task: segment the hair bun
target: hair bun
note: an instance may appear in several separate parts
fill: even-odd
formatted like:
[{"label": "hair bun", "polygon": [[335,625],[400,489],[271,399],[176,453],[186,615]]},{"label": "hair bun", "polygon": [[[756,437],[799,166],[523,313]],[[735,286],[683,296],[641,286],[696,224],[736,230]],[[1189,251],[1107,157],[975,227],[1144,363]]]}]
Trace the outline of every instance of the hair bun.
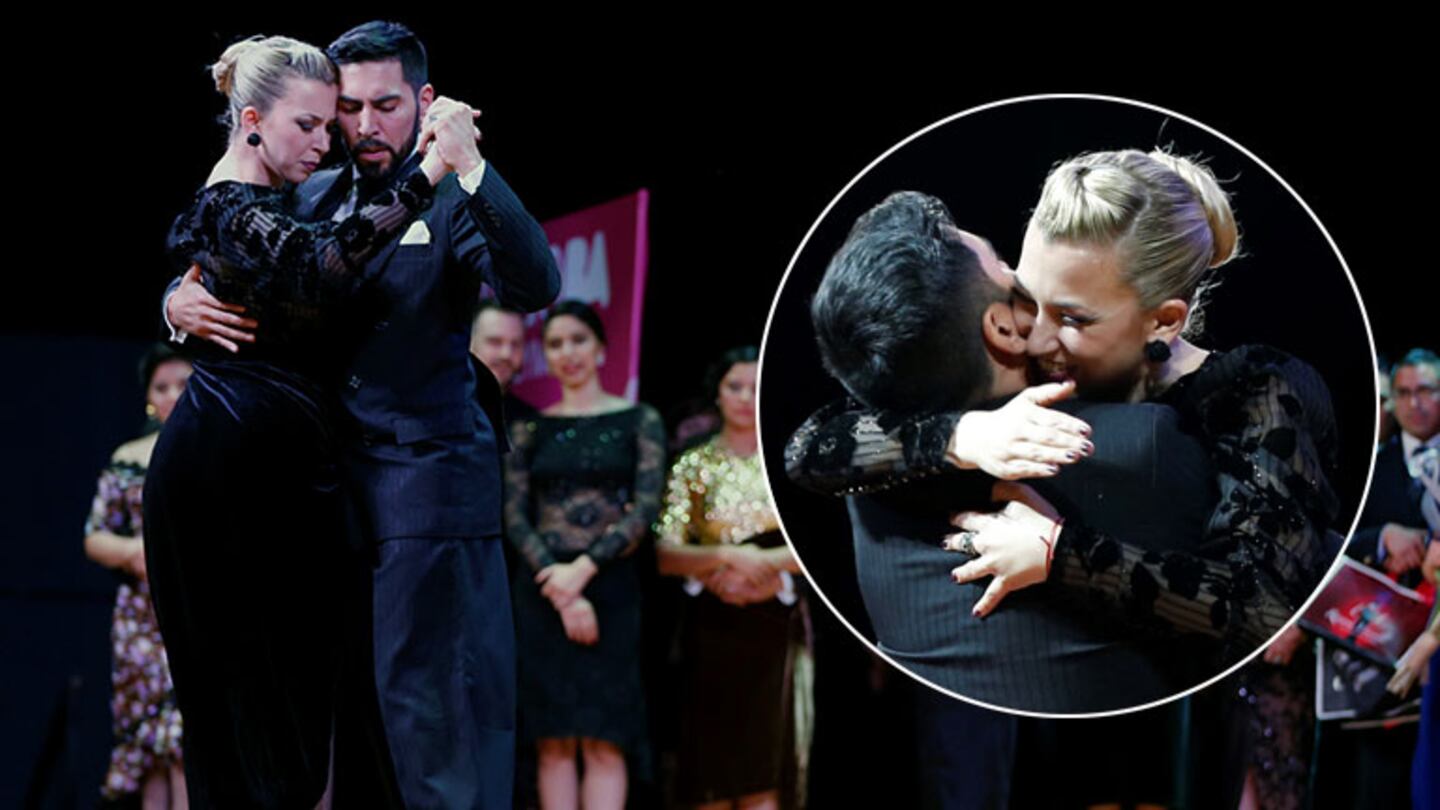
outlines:
[{"label": "hair bun", "polygon": [[1204,208],[1213,239],[1213,252],[1209,266],[1213,268],[1224,264],[1234,258],[1238,251],[1239,231],[1229,199],[1211,170],[1202,162],[1156,149],[1150,153],[1151,157],[1176,172],[1192,190]]},{"label": "hair bun", "polygon": [[211,67],[211,71],[217,91],[229,97],[235,85],[235,76],[239,63],[246,55],[262,47],[261,41],[265,38],[261,35],[257,35],[236,42],[228,47]]}]

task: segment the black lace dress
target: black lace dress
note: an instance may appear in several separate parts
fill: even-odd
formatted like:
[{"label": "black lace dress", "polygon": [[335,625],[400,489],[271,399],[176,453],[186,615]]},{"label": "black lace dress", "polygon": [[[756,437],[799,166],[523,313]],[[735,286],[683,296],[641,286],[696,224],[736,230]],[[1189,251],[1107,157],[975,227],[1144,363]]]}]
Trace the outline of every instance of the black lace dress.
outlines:
[{"label": "black lace dress", "polygon": [[186,344],[195,371],[157,442],[144,491],[147,563],[154,602],[186,728],[185,766],[191,803],[203,807],[311,807],[319,800],[327,781],[339,637],[338,585],[346,540],[326,379],[340,364],[332,317],[366,281],[363,268],[433,197],[427,178],[412,171],[343,223],[304,223],[291,216],[282,190],[225,181],[200,190],[192,207],[175,221],[167,245],[178,268],[198,262],[207,288],[221,300],[242,304],[260,324],[256,342],[234,355],[194,338]]},{"label": "black lace dress", "polygon": [[[1202,367],[1171,387],[1158,400],[1179,410],[1183,426],[1206,442],[1217,470],[1220,500],[1197,552],[1153,552],[1098,533],[1071,518],[1057,542],[1051,579],[1086,591],[1098,609],[1108,609],[1130,621],[1224,638],[1231,656],[1242,657],[1279,630],[1318,585],[1336,555],[1327,533],[1339,504],[1328,482],[1337,451],[1336,428],[1328,391],[1318,374],[1305,363],[1267,346],[1247,346],[1225,353],[1212,353]],[[794,481],[810,489],[839,495],[879,490],[950,469],[944,453],[960,412],[907,417],[868,411],[854,403],[835,403],[816,413],[795,433],[786,449],[787,472]]]},{"label": "black lace dress", "polygon": [[[539,415],[514,425],[506,475],[506,535],[522,557],[512,585],[517,633],[520,733],[526,744],[544,738],[589,738],[612,742],[633,757],[646,752],[646,719],[640,668],[641,597],[639,573],[633,554],[659,514],[664,484],[666,439],[663,422],[655,410],[644,404],[615,412],[573,417]],[[556,610],[534,582],[535,573],[552,563],[572,561],[583,553],[600,566],[582,594],[596,609],[599,643],[586,647],[568,640]]]},{"label": "black lace dress", "polygon": [[[1201,368],[1181,379],[1156,400],[1176,407],[1187,431],[1203,439],[1217,471],[1220,498],[1196,552],[1156,552],[1098,533],[1071,517],[1058,539],[1050,580],[1064,584],[1090,608],[1158,632],[1199,633],[1221,639],[1225,663],[1245,657],[1276,633],[1318,586],[1340,550],[1339,538],[1330,530],[1340,507],[1329,482],[1339,448],[1329,391],[1318,374],[1304,362],[1270,347],[1253,345],[1211,354]],[[795,433],[786,449],[787,473],[806,488],[837,494],[879,490],[947,470],[946,445],[961,414],[953,412],[908,417],[866,410],[854,403],[835,403],[816,413]],[[1309,696],[1293,675],[1275,675],[1254,664],[1228,686],[1249,711],[1260,779],[1291,783],[1304,780],[1304,735],[1272,731],[1306,712]],[[1261,784],[1262,794],[1294,793],[1295,784]]]}]

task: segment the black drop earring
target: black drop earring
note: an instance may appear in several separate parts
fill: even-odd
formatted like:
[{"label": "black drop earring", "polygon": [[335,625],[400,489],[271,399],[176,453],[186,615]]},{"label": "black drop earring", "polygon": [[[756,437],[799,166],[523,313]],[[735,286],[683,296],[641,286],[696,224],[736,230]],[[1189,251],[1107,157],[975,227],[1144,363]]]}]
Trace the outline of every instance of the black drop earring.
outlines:
[{"label": "black drop earring", "polygon": [[261,138],[258,133],[252,132],[247,136],[246,141],[251,147],[258,147],[261,142]]},{"label": "black drop earring", "polygon": [[1170,358],[1172,353],[1168,344],[1160,340],[1156,339],[1146,343],[1144,347],[1144,352],[1147,360],[1153,363],[1162,363],[1166,361]]}]

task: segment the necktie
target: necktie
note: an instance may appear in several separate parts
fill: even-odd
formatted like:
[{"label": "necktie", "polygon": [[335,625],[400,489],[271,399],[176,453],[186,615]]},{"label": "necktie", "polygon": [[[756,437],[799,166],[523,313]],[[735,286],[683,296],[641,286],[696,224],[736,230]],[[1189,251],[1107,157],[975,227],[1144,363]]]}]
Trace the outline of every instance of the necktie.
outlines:
[{"label": "necktie", "polygon": [[1415,454],[1420,472],[1417,479],[1424,489],[1421,495],[1421,510],[1432,533],[1440,531],[1440,448],[1421,446]]},{"label": "necktie", "polygon": [[419,153],[414,153],[392,171],[378,177],[367,177],[362,175],[358,178],[356,188],[356,205],[355,210],[359,210],[367,205],[375,196],[391,187],[393,180],[403,176],[420,164],[422,157]]}]

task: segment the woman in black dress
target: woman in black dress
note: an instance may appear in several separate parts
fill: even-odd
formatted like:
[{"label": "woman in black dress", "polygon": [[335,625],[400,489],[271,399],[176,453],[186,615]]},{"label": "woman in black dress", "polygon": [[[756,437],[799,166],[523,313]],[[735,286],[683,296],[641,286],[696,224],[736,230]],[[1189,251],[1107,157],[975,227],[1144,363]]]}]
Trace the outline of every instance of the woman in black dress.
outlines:
[{"label": "woman in black dress", "polygon": [[[981,615],[997,607],[1007,590],[1049,580],[1080,589],[1120,620],[1219,637],[1224,661],[1240,660],[1273,636],[1314,591],[1340,549],[1328,531],[1339,507],[1328,481],[1336,460],[1336,429],[1328,390],[1315,370],[1270,346],[1245,346],[1222,353],[1203,350],[1184,338],[1211,270],[1235,255],[1239,235],[1227,197],[1207,168],[1164,152],[1125,151],[1084,154],[1059,165],[1048,177],[1026,235],[1015,286],[1017,315],[1032,320],[1027,345],[1039,381],[1068,382],[1090,398],[1169,403],[1207,445],[1217,470],[1219,498],[1200,554],[1154,553],[1096,533],[1074,521],[1061,525],[1048,505],[1029,488],[1012,487],[1012,505],[1002,513],[963,515],[953,546],[981,552],[955,572],[962,582],[995,576],[976,608]],[[1018,410],[935,414],[900,421],[841,404],[820,411],[798,431],[786,453],[789,474],[804,486],[834,492],[882,488],[949,469],[956,462],[1011,479],[1054,474],[1059,465],[1076,461],[1043,418],[1007,426]],[[1024,435],[1009,446],[994,440],[998,435]],[[1294,792],[1290,783],[1273,792]]]},{"label": "woman in black dress", "polygon": [[175,221],[167,245],[177,268],[196,263],[211,294],[242,306],[263,325],[252,344],[231,355],[208,344],[190,345],[195,373],[156,445],[145,489],[146,556],[156,610],[169,655],[178,702],[186,724],[185,767],[190,797],[200,807],[313,807],[326,791],[340,628],[338,584],[346,540],[326,382],[345,344],[330,315],[367,281],[360,272],[369,256],[399,233],[433,196],[433,187],[448,170],[436,150],[346,221],[305,224],[289,214],[283,185],[306,179],[328,150],[337,94],[336,70],[322,51],[292,39],[275,37],[243,41],[227,49],[213,69],[218,90],[229,98],[230,143],[191,208]]},{"label": "woman in black dress", "polygon": [[[506,533],[526,564],[518,566],[512,592],[516,607],[521,739],[537,745],[540,801],[543,808],[622,809],[627,791],[626,757],[644,757],[646,720],[639,661],[640,627],[640,582],[633,554],[659,513],[664,481],[665,426],[654,408],[607,394],[601,387],[596,368],[604,362],[605,330],[594,310],[578,301],[563,301],[552,309],[545,322],[543,342],[547,365],[562,387],[562,401],[514,427],[506,475]],[[584,760],[583,781],[576,771],[577,748]]]}]

